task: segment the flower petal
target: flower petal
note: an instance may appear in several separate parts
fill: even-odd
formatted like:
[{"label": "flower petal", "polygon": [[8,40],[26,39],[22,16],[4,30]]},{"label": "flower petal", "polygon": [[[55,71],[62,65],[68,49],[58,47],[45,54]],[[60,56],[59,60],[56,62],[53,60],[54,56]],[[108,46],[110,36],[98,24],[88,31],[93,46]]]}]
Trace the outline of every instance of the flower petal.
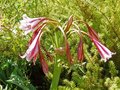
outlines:
[{"label": "flower petal", "polygon": [[38,32],[44,28],[46,24],[42,24],[36,31],[34,31],[32,36],[30,40],[28,45],[30,45],[38,33]]},{"label": "flower petal", "polygon": [[22,57],[21,55],[21,58],[25,58],[26,56],[27,61],[30,61],[38,52],[38,51],[39,37],[41,32],[40,30],[39,32],[34,39],[30,45],[26,52]]},{"label": "flower petal", "polygon": [[[38,28],[44,24],[46,23],[44,21],[48,22],[47,21],[48,19],[44,17],[34,18],[30,18],[26,15],[24,13],[23,18],[23,20],[20,20],[20,27],[19,28],[25,31],[25,35],[32,31],[34,32],[34,31],[38,29]],[[41,25],[41,24],[42,24],[42,25]]]},{"label": "flower petal", "polygon": [[112,52],[106,47],[98,41],[94,39],[93,40],[94,44],[98,50],[99,53],[101,57],[105,62],[110,58],[112,57],[112,55],[116,54]]}]

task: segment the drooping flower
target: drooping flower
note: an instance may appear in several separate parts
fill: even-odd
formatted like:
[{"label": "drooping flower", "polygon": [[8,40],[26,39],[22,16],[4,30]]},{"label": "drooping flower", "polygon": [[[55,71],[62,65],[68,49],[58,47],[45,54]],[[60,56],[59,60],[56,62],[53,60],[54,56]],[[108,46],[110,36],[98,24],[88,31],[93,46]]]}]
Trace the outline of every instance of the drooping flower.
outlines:
[{"label": "drooping flower", "polygon": [[27,61],[31,61],[34,57],[34,62],[37,58],[37,56],[39,49],[38,47],[39,43],[39,38],[42,31],[40,30],[35,37],[29,46],[26,52],[23,56],[20,57],[22,58],[26,58]]},{"label": "drooping flower", "polygon": [[70,53],[70,48],[67,38],[67,32],[69,31],[73,21],[73,17],[72,14],[69,18],[64,31],[65,43],[65,49],[67,58],[70,64],[72,64],[73,63],[72,58],[71,51]]},{"label": "drooping flower", "polygon": [[[29,32],[33,32],[33,34],[28,44],[28,48],[26,52],[23,56],[20,57],[22,58],[26,58],[27,61],[33,61],[33,63],[34,65],[36,61],[38,56],[39,56],[41,65],[42,65],[43,72],[46,74],[48,71],[48,66],[44,58],[44,56],[40,48],[40,39],[43,32],[42,30],[46,25],[47,24],[51,24],[55,25],[53,24],[57,25],[55,24],[59,23],[54,20],[44,17],[34,18],[30,18],[26,16],[28,15],[23,15],[23,20],[20,21],[20,26],[19,28],[23,30],[24,30],[25,34],[25,35],[29,33]],[[51,60],[52,60],[52,56],[51,58],[50,55],[47,51],[45,51],[47,55],[50,59]]]},{"label": "drooping flower", "polygon": [[98,51],[101,57],[105,62],[110,58],[112,57],[112,55],[116,54],[112,52],[106,47],[98,41],[96,39],[92,38],[92,40]]},{"label": "drooping flower", "polygon": [[[35,66],[36,59],[37,61],[37,56],[41,57],[39,59],[42,66],[43,72],[46,74],[48,71],[48,66],[44,58],[44,56],[40,48],[40,39],[39,41],[40,37],[40,34],[41,36],[42,32],[40,29],[39,32],[35,31],[33,35],[34,36],[31,40],[31,42],[29,42],[29,46],[26,52],[23,56],[20,57],[22,58],[26,58],[27,61],[31,61],[33,58],[33,63]],[[36,36],[35,37],[35,35],[36,35]]]},{"label": "drooping flower", "polygon": [[[72,61],[72,56],[70,51],[70,47],[67,39],[67,33],[69,31],[73,21],[73,17],[71,15],[68,21],[66,27],[65,27],[65,30],[63,30],[63,28],[59,26],[58,28],[60,29],[63,35],[65,40],[65,48],[60,48],[56,50],[57,52],[61,53],[61,51],[64,52],[65,49],[66,56],[70,64],[72,64],[74,62]],[[60,51],[60,52],[59,51]]]},{"label": "drooping flower", "polygon": [[84,34],[88,36],[89,36],[89,37],[92,41],[96,47],[101,57],[105,62],[110,58],[112,57],[112,55],[116,54],[112,52],[106,47],[102,44],[100,42],[98,35],[94,29],[85,22],[81,21],[84,23],[85,23],[88,29],[88,34],[84,32],[81,32]]},{"label": "drooping flower", "polygon": [[116,54],[112,52],[106,47],[102,44],[101,44],[97,34],[94,30],[93,28],[92,30],[92,26],[91,28],[87,23],[88,31],[90,33],[87,33],[83,31],[81,31],[81,33],[88,36],[94,44],[96,47],[103,61],[104,59],[105,63],[108,59],[112,57],[112,55]]},{"label": "drooping flower", "polygon": [[78,60],[81,61],[82,61],[84,57],[83,44],[82,37],[80,37],[80,41],[78,45],[78,46],[77,50],[78,48],[77,52]]},{"label": "drooping flower", "polygon": [[48,19],[44,17],[34,18],[29,18],[25,13],[23,16],[23,20],[20,21],[20,27],[19,28],[25,31],[25,35],[32,31],[33,31],[33,32],[41,26],[41,22],[42,23],[46,20]]}]

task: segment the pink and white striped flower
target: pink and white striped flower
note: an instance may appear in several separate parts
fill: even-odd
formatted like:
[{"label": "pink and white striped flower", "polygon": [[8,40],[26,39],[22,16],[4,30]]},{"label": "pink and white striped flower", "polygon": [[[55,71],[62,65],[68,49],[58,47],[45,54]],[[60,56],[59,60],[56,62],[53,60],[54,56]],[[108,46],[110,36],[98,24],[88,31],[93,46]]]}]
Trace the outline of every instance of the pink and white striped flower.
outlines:
[{"label": "pink and white striped flower", "polygon": [[27,61],[31,61],[31,59],[35,58],[34,62],[37,58],[36,57],[38,53],[39,49],[38,47],[39,43],[39,38],[42,31],[40,30],[32,42],[29,46],[26,52],[23,56],[20,57],[22,58],[26,58]]},{"label": "pink and white striped flower", "polygon": [[112,52],[106,47],[98,41],[96,39],[92,39],[92,40],[98,51],[101,57],[105,62],[110,58],[112,57],[112,55],[116,54]]},{"label": "pink and white striped flower", "polygon": [[97,48],[99,53],[101,57],[105,62],[110,58],[112,57],[112,55],[116,54],[112,52],[109,50],[109,49],[99,42],[99,37],[95,30],[90,26],[86,23],[85,23],[88,29],[88,34],[85,35],[88,35],[93,42],[96,47]]},{"label": "pink and white striped flower", "polygon": [[26,52],[23,56],[20,57],[22,58],[26,58],[27,61],[31,61],[33,58],[33,64],[35,64],[38,54],[40,56],[40,60],[42,67],[43,71],[45,74],[48,73],[48,66],[45,60],[44,61],[44,57],[41,50],[40,49],[40,39],[42,34],[42,30],[41,30],[45,25],[43,27],[39,28],[39,31],[36,31],[34,32],[32,37],[29,43],[29,46]]},{"label": "pink and white striped flower", "polygon": [[20,21],[20,27],[19,28],[25,31],[25,35],[32,31],[33,32],[41,26],[41,23],[44,23],[45,19],[46,20],[48,19],[44,17],[34,18],[29,18],[25,13],[23,16],[23,20]]},{"label": "pink and white striped flower", "polygon": [[[38,54],[40,58],[40,62],[42,66],[43,72],[46,74],[48,71],[48,66],[44,58],[44,54],[43,56],[41,49],[40,51],[40,39],[43,31],[41,30],[47,25],[45,24],[51,23],[56,24],[58,23],[54,20],[44,17],[34,18],[30,18],[26,15],[24,13],[23,18],[24,19],[20,21],[20,26],[19,28],[23,30],[24,30],[25,34],[25,35],[29,33],[29,32],[33,32],[33,34],[29,42],[27,51],[26,52],[23,56],[20,57],[22,58],[26,58],[27,61],[33,61],[33,63],[34,65],[37,59]],[[50,56],[48,52],[47,55],[48,55]]]}]

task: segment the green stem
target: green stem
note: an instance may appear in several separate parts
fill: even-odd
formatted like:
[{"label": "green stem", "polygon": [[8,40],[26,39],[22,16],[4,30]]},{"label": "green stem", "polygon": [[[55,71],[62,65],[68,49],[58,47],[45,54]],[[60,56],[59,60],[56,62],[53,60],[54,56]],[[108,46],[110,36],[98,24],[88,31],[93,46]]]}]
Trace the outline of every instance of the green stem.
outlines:
[{"label": "green stem", "polygon": [[61,71],[62,67],[61,67],[59,62],[57,62],[57,58],[58,59],[56,56],[56,62],[55,60],[54,68],[53,77],[51,85],[50,90],[57,90],[58,85]]}]

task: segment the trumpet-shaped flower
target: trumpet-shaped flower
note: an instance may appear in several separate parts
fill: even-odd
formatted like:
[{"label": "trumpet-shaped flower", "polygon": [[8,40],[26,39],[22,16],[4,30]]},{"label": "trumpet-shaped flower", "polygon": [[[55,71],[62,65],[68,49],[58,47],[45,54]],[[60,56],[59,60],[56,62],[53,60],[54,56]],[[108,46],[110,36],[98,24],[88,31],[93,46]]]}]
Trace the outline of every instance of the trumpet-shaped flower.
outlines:
[{"label": "trumpet-shaped flower", "polygon": [[92,40],[94,44],[98,50],[99,53],[101,57],[105,62],[110,58],[111,58],[113,54],[116,54],[112,52],[106,47],[98,41],[96,39],[92,39]]},{"label": "trumpet-shaped flower", "polygon": [[43,17],[37,18],[29,18],[25,13],[23,16],[23,20],[20,21],[20,27],[19,28],[25,31],[25,35],[32,31],[34,31],[39,28],[41,24],[39,24],[46,20],[48,19]]},{"label": "trumpet-shaped flower", "polygon": [[[42,34],[42,30],[46,25],[48,23],[52,23],[56,24],[57,22],[51,19],[44,17],[34,18],[30,18],[26,15],[23,15],[23,20],[20,21],[20,26],[19,28],[23,30],[24,30],[25,34],[25,35],[29,33],[29,32],[33,32],[33,34],[29,42],[27,51],[26,52],[23,56],[20,57],[22,58],[26,58],[27,61],[31,61],[33,58],[33,63],[34,65],[37,58],[38,54],[40,58],[40,62],[42,66],[43,72],[46,74],[48,71],[48,66],[45,60],[44,59],[44,55],[43,55],[41,50],[40,49],[40,38]],[[50,55],[46,50],[47,56],[49,56],[50,60],[52,60],[52,56],[51,58]]]},{"label": "trumpet-shaped flower", "polygon": [[41,32],[40,30],[32,42],[29,46],[29,47],[26,52],[22,57],[21,55],[21,58],[25,58],[26,56],[26,60],[29,61],[30,61],[33,57],[35,62],[39,49],[38,47],[39,43],[39,37],[41,33]]},{"label": "trumpet-shaped flower", "polygon": [[99,38],[98,35],[93,28],[88,25],[89,24],[85,23],[88,29],[88,34],[83,33],[86,35],[88,35],[93,42],[96,47],[97,48],[99,53],[101,57],[105,62],[110,58],[111,58],[113,54],[116,54],[112,52],[109,50],[109,49],[99,42]]},{"label": "trumpet-shaped flower", "polygon": [[29,47],[26,52],[23,56],[20,57],[22,58],[26,58],[27,61],[31,61],[33,58],[33,61],[34,65],[37,58],[38,54],[40,56],[40,60],[42,67],[44,73],[46,74],[48,71],[48,66],[45,60],[44,59],[44,55],[43,55],[41,50],[40,49],[40,43],[39,39],[42,32],[40,29],[39,32],[35,31],[33,35],[33,37],[30,41],[32,42],[29,42]]}]

